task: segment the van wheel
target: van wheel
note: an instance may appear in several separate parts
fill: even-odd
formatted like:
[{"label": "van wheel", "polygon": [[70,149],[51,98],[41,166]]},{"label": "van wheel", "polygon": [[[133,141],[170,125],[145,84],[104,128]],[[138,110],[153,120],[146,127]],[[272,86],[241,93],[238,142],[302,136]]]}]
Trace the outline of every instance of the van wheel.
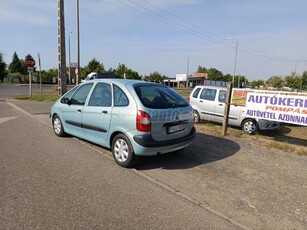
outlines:
[{"label": "van wheel", "polygon": [[116,163],[123,167],[128,168],[133,167],[136,161],[136,157],[134,153],[134,151],[131,144],[129,140],[126,136],[122,134],[117,134],[119,135],[116,135],[112,142],[112,154],[114,159]]},{"label": "van wheel", "polygon": [[242,123],[242,130],[248,133],[249,134],[255,134],[258,129],[258,125],[256,121],[252,119],[245,119]]},{"label": "van wheel", "polygon": [[196,110],[193,110],[194,122],[195,123],[199,123],[201,120],[199,114]]}]

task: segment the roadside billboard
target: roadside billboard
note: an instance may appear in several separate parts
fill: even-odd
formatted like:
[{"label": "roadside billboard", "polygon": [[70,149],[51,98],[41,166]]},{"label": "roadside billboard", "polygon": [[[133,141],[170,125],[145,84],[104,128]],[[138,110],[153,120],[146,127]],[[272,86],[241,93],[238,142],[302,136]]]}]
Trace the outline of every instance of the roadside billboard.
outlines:
[{"label": "roadside billboard", "polygon": [[280,122],[295,124],[305,126],[307,126],[307,93],[295,92],[273,91],[267,91],[248,89],[234,89],[232,93],[232,99],[231,103],[235,105],[242,106],[246,106],[246,114],[250,117],[260,118]]},{"label": "roadside billboard", "polygon": [[302,95],[301,96],[297,95],[268,94],[259,93],[247,93],[246,104],[246,115],[252,117],[270,120],[281,122],[290,123],[305,126],[307,126],[307,97]]}]

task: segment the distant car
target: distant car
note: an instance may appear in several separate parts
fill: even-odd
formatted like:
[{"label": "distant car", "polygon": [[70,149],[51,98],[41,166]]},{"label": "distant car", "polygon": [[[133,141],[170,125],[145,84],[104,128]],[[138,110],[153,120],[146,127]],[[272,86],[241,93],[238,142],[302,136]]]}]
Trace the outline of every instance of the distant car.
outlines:
[{"label": "distant car", "polygon": [[147,156],[168,153],[182,149],[190,145],[195,136],[195,132],[192,107],[180,95],[170,88],[164,85],[133,80],[119,79],[98,79],[84,82],[70,90],[63,96],[52,106],[50,115],[54,132],[58,136],[63,136],[67,133],[111,149],[114,158],[117,163],[124,167],[132,167],[135,162],[136,156]]},{"label": "distant car", "polygon": [[91,72],[91,74],[90,72],[84,80],[81,80],[81,82],[85,82],[90,80],[99,79],[114,78],[116,78],[116,75],[112,73],[101,73]]},{"label": "distant car", "polygon": [[[221,86],[216,86],[203,85],[199,86],[196,86],[191,93],[188,100],[193,109],[194,115],[194,119],[196,123],[201,120],[214,121],[212,122],[222,123],[223,121],[225,104],[226,96],[226,88]],[[250,134],[253,134],[259,130],[272,130],[276,129],[281,125],[277,122],[263,119],[259,119],[253,118],[246,116],[246,111],[245,106],[239,106],[231,105],[230,107],[228,123],[233,126],[240,127],[246,132]]]}]

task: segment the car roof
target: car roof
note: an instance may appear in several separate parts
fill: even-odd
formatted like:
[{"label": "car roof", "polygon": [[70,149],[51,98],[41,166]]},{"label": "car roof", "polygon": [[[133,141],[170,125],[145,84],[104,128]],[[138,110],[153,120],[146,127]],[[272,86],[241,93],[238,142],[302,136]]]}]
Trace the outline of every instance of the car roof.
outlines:
[{"label": "car roof", "polygon": [[156,83],[150,82],[138,80],[129,79],[115,78],[105,78],[101,79],[101,78],[99,79],[94,79],[90,81],[87,81],[80,84],[84,84],[92,82],[96,83],[100,82],[107,83],[112,83],[122,85],[126,85],[143,84],[148,84],[157,85],[166,86],[158,83]]}]

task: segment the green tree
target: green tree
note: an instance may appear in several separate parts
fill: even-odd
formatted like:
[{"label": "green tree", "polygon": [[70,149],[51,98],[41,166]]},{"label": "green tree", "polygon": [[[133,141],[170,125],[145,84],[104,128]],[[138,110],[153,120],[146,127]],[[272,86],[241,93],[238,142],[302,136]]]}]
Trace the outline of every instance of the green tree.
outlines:
[{"label": "green tree", "polygon": [[259,88],[261,86],[265,86],[265,82],[262,80],[254,80],[256,81],[252,81],[250,84],[251,87],[255,88]]},{"label": "green tree", "polygon": [[223,76],[224,76],[222,72],[214,68],[210,68],[209,70],[208,68],[208,80],[216,80],[214,81],[224,80]]},{"label": "green tree", "polygon": [[6,66],[7,66],[3,59],[3,55],[4,54],[0,53],[0,81],[2,81],[7,75]]},{"label": "green tree", "polygon": [[206,68],[199,65],[197,71],[197,73],[208,73],[208,70]]},{"label": "green tree", "polygon": [[304,71],[302,74],[301,78],[302,80],[302,89],[306,90],[307,88],[307,71]]},{"label": "green tree", "polygon": [[285,86],[286,86],[293,89],[300,89],[302,84],[302,79],[298,74],[297,76],[296,72],[292,72],[291,74],[285,77]]},{"label": "green tree", "polygon": [[267,80],[266,83],[269,86],[279,89],[283,87],[284,83],[284,79],[282,77],[278,76],[273,76]]},{"label": "green tree", "polygon": [[8,69],[10,73],[18,73],[23,74],[25,72],[24,69],[24,65],[23,67],[22,63],[19,58],[16,52],[14,52],[12,59],[12,61],[9,66]]},{"label": "green tree", "polygon": [[149,75],[149,81],[154,82],[163,82],[164,78],[159,72],[155,71]]},{"label": "green tree", "polygon": [[223,76],[224,81],[231,82],[232,81],[233,75],[229,74],[227,74]]},{"label": "green tree", "polygon": [[88,65],[83,68],[82,67],[81,74],[81,79],[84,79],[89,73],[94,72],[100,73],[104,73],[107,71],[105,71],[103,63],[100,63],[100,62],[95,59],[97,58],[93,58],[88,64]]},{"label": "green tree", "polygon": [[128,79],[133,79],[140,80],[141,78],[142,77],[138,74],[139,73],[129,68],[123,64],[118,63],[120,64],[119,65],[115,71],[115,75],[119,78],[123,78],[126,77]]}]

